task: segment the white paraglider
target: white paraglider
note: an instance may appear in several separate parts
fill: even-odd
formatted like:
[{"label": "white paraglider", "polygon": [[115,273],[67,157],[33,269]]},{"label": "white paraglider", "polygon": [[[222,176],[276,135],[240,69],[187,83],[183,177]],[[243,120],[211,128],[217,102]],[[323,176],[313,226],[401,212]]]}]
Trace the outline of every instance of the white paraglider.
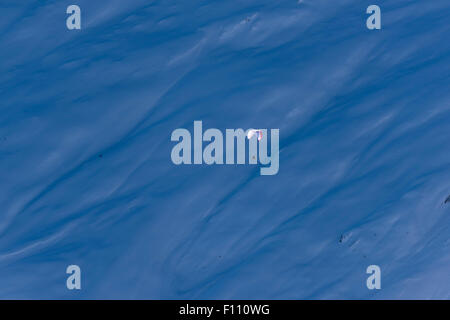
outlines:
[{"label": "white paraglider", "polygon": [[257,135],[258,140],[259,142],[262,138],[262,130],[256,129],[249,129],[247,133],[247,138],[250,140],[256,133]]}]

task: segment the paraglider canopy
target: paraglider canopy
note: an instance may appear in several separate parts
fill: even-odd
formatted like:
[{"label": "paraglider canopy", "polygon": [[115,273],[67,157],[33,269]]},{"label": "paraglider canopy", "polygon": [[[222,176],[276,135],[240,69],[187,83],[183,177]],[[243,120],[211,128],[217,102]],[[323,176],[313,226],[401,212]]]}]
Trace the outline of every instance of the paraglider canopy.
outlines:
[{"label": "paraglider canopy", "polygon": [[249,129],[247,133],[247,138],[250,140],[254,135],[258,135],[257,136],[259,142],[262,138],[262,131],[258,129]]}]

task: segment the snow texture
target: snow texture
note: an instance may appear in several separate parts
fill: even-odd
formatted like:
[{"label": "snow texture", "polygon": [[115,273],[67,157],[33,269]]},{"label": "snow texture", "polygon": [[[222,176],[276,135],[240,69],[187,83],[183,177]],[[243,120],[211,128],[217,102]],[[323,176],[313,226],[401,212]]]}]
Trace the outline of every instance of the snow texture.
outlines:
[{"label": "snow texture", "polygon": [[[101,0],[0,0],[0,298],[43,299],[450,299],[450,203],[445,201],[450,193],[450,154],[448,144],[450,129],[450,1],[322,0],[191,0],[187,1]],[[205,128],[280,128],[280,170],[276,176],[260,176],[258,165],[174,165],[171,160],[171,132],[177,128],[192,129],[194,120],[202,120]],[[82,290],[66,289],[67,265],[78,264],[82,271]],[[81,7],[82,30],[66,29],[66,8],[73,3]],[[381,7],[382,30],[368,30],[366,8],[373,3]],[[381,290],[368,290],[366,268],[374,263],[382,268]]]}]

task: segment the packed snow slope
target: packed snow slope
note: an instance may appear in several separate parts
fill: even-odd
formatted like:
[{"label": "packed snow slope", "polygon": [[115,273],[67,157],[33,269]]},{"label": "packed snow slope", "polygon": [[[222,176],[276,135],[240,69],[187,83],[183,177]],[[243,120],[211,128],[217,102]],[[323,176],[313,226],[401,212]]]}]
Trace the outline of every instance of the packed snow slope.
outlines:
[{"label": "packed snow slope", "polygon": [[[191,0],[187,1],[129,0],[0,0],[0,298],[67,299],[353,299],[450,298],[450,203],[444,203],[450,192],[450,22],[450,1],[282,0]],[[171,132],[180,127],[192,131],[194,119],[203,121],[204,128],[280,128],[280,168],[277,175],[261,177],[258,165],[174,165],[171,160]],[[66,29],[66,8],[73,3],[81,8],[82,30]],[[82,290],[66,289],[66,269],[70,265],[80,265]],[[366,29],[367,9],[372,3],[381,6],[381,30]],[[369,290],[366,286],[368,265],[381,266],[381,290]]]}]

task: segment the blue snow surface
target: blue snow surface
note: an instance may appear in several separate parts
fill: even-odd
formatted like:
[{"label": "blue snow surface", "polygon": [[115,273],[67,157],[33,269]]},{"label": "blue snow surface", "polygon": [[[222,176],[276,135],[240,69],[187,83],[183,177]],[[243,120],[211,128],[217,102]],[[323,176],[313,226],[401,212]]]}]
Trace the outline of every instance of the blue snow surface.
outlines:
[{"label": "blue snow surface", "polygon": [[[213,0],[159,1],[141,0],[0,0],[0,299],[450,299],[450,202],[444,203],[450,192],[450,0],[379,0]],[[175,165],[171,160],[171,131],[185,127],[192,133],[194,120],[203,120],[203,129],[280,128],[280,169],[277,175],[260,176],[259,165]],[[82,30],[66,29],[67,9],[73,3],[81,8]],[[369,30],[366,25],[368,5],[380,5],[382,30]],[[366,285],[368,265],[381,267],[381,290],[369,290]],[[68,265],[81,267],[81,290],[67,290]]]}]

